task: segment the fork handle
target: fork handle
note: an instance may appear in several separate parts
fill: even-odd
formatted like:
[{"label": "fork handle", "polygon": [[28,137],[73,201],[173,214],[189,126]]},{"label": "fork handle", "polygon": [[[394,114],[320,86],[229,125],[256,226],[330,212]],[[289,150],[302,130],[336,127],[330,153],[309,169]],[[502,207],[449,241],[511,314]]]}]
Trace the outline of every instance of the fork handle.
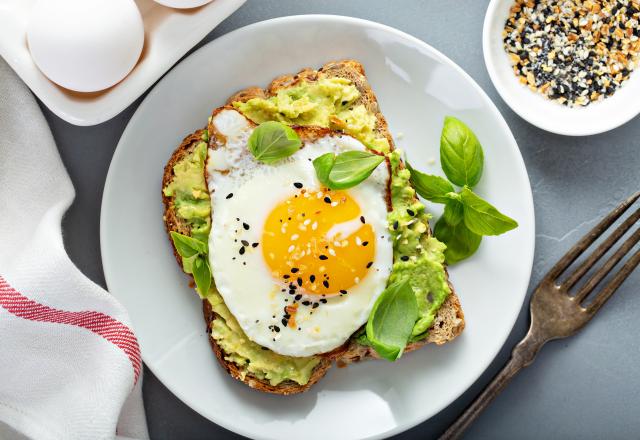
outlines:
[{"label": "fork handle", "polygon": [[459,439],[464,432],[475,420],[480,414],[506,386],[518,372],[532,363],[545,341],[540,340],[535,333],[530,330],[526,337],[513,349],[511,357],[507,363],[485,388],[482,392],[448,429],[442,435],[438,440],[450,440]]}]

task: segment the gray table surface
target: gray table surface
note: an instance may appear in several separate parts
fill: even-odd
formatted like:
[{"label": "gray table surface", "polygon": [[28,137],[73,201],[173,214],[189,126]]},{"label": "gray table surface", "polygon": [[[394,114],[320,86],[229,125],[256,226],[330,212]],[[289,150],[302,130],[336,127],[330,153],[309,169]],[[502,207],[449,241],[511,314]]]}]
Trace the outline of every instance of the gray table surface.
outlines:
[{"label": "gray table surface", "polygon": [[[199,46],[239,27],[274,17],[298,14],[321,13],[355,16],[387,24],[420,38],[443,52],[470,74],[496,103],[514,134],[525,160],[533,190],[536,213],[536,252],[530,291],[565,250],[620,200],[640,188],[640,122],[638,118],[611,132],[591,137],[569,138],[546,133],[523,121],[504,104],[491,83],[483,62],[481,43],[482,24],[488,0],[425,1],[249,0],[245,5],[207,36]],[[638,374],[640,362],[640,291],[640,271],[637,271],[608,303],[599,316],[578,335],[569,339],[553,342],[544,348],[534,365],[522,372],[485,412],[466,435],[471,439],[553,439],[640,438],[640,382]],[[123,130],[139,103],[140,98],[125,111],[108,122],[92,127],[77,127],[64,122],[42,106],[78,194],[63,223],[65,244],[72,259],[87,276],[104,286],[99,245],[99,223],[101,196],[111,157]],[[204,419],[172,395],[149,371],[144,369],[144,395],[150,432],[152,439],[231,439],[240,437]],[[524,334],[528,325],[528,309],[525,305],[505,346],[485,374],[461,397],[438,415],[397,437],[401,439],[434,438],[450,424],[506,361],[512,347]]]}]

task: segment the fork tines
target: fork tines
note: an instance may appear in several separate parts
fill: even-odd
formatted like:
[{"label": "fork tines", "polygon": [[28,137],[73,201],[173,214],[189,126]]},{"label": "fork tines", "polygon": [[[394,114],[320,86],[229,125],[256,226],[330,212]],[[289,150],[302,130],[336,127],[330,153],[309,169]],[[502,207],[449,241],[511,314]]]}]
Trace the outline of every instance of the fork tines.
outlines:
[{"label": "fork tines", "polygon": [[[562,282],[558,283],[558,278],[599,238],[640,198],[640,192],[637,192],[624,201],[609,214],[562,257],[546,276],[545,280],[553,282],[560,288],[568,292],[594,265],[603,256],[612,248],[614,244],[640,220],[640,208],[627,218]],[[640,227],[618,248],[615,252],[586,282],[577,292],[574,297],[578,303],[584,300],[621,260],[631,251],[640,240]],[[640,250],[637,250],[626,262],[605,287],[596,295],[591,303],[586,308],[587,312],[595,313],[607,300],[640,263]]]}]

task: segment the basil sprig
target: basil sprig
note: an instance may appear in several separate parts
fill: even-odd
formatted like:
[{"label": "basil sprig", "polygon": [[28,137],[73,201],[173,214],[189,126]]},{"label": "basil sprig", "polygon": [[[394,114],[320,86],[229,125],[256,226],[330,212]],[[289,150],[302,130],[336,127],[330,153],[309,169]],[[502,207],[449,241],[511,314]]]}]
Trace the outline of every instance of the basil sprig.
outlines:
[{"label": "basil sprig", "polygon": [[412,168],[409,162],[405,162],[411,173],[411,181],[418,194],[422,195],[425,199],[439,203],[447,203],[451,198],[446,195],[455,191],[455,190],[452,184],[446,179],[442,177],[434,175],[429,175],[416,170]]},{"label": "basil sprig", "polygon": [[440,157],[443,171],[449,180],[457,186],[462,186],[466,185],[472,187],[478,183],[482,174],[483,168],[484,156],[482,148],[477,138],[471,129],[461,121],[454,117],[446,116],[444,122],[444,126],[441,134],[440,153]]},{"label": "basil sprig", "polygon": [[327,153],[316,158],[313,163],[319,181],[325,186],[331,189],[338,190],[351,188],[357,185],[369,177],[378,165],[384,161],[384,156],[365,151],[353,150],[341,153],[336,156],[334,153]]},{"label": "basil sprig", "polygon": [[175,249],[182,258],[184,271],[192,274],[199,294],[204,298],[208,295],[212,279],[211,271],[207,257],[208,251],[208,244],[190,237],[173,231],[170,233]]},{"label": "basil sprig", "polygon": [[[493,206],[471,190],[478,183],[483,172],[484,154],[480,143],[471,129],[458,119],[446,116],[441,136],[440,155],[442,168],[449,181],[442,177],[426,174],[414,169],[406,162],[411,175],[411,182],[417,193],[424,198],[435,203],[445,204],[444,213],[435,225],[434,234],[439,240],[446,244],[445,257],[448,264],[452,264],[467,258],[477,251],[483,236],[490,235],[499,235],[518,227],[518,222],[501,213]],[[453,184],[463,188],[457,193]]]},{"label": "basil sprig", "polygon": [[407,279],[388,286],[376,300],[366,326],[366,335],[373,348],[381,357],[393,362],[401,356],[410,337],[415,323],[418,317],[418,310],[417,299]]},{"label": "basil sprig", "polygon": [[279,122],[273,121],[268,121],[261,124],[254,129],[248,140],[248,148],[253,155],[257,160],[266,164],[272,164],[291,155],[300,149],[302,143],[296,132],[288,126]]},{"label": "basil sprig", "polygon": [[501,213],[493,206],[471,191],[471,189],[465,186],[460,193],[463,207],[464,224],[473,232],[480,235],[499,235],[517,227],[518,223],[509,217]]}]

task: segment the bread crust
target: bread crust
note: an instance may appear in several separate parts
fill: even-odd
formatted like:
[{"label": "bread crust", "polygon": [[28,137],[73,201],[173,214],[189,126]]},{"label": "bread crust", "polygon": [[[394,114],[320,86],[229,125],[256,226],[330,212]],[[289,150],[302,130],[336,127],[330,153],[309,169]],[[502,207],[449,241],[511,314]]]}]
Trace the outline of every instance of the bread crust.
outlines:
[{"label": "bread crust", "polygon": [[[224,109],[233,109],[231,103],[239,101],[247,101],[253,98],[267,98],[274,95],[280,90],[294,86],[302,81],[316,81],[320,76],[348,78],[356,86],[361,96],[355,104],[362,104],[376,116],[376,132],[387,139],[392,150],[395,146],[386,121],[379,109],[377,100],[366,78],[363,66],[355,60],[329,62],[317,70],[306,68],[294,75],[284,75],[274,79],[266,89],[251,87],[241,90],[230,97],[225,106],[214,110],[213,115]],[[226,360],[224,352],[211,335],[211,327],[214,320],[219,318],[207,300],[203,300],[203,313],[212,349],[221,366],[234,378],[257,390],[275,394],[289,395],[306,391],[324,376],[334,360],[339,367],[367,359],[379,359],[377,353],[370,347],[360,345],[353,338],[343,345],[328,353],[321,355],[321,360],[314,370],[308,383],[302,386],[290,380],[275,386],[250,374],[243,374],[235,363]],[[465,326],[464,316],[459,299],[446,275],[451,292],[439,310],[427,337],[406,347],[405,352],[414,351],[429,343],[440,345],[453,340],[462,332]],[[204,129],[187,136],[174,152],[165,168],[162,182],[163,188],[173,179],[173,166],[192,151],[198,143],[202,141]],[[191,229],[177,218],[172,197],[163,195],[165,227],[168,233],[174,231],[188,235]],[[325,128],[307,127],[294,127],[302,139],[312,139],[336,132]],[[207,128],[210,135],[210,147],[213,146],[216,134],[211,122]],[[169,235],[169,239],[178,263],[182,269],[181,258],[176,251]]]},{"label": "bread crust", "polygon": [[191,153],[200,142],[203,142],[203,136],[206,130],[206,127],[186,136],[178,147],[174,151],[164,168],[161,191],[164,208],[163,217],[166,233],[178,265],[182,270],[182,259],[175,248],[169,232],[173,231],[185,235],[190,235],[191,228],[186,223],[179,219],[175,208],[174,197],[169,197],[164,194],[164,188],[172,181],[175,176],[174,171],[174,166],[185,157]]}]

